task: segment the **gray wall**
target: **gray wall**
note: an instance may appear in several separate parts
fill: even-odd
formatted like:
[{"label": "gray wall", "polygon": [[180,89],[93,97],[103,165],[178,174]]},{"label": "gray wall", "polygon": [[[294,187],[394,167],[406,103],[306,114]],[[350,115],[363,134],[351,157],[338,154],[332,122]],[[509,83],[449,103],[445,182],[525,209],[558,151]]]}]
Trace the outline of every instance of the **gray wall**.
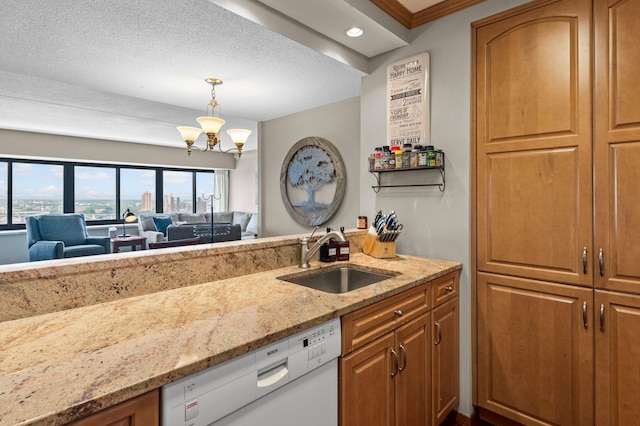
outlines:
[{"label": "gray wall", "polygon": [[322,137],[330,141],[338,150],[344,162],[346,171],[346,190],[343,204],[332,219],[326,225],[338,230],[341,225],[347,228],[355,228],[357,217],[360,213],[358,200],[360,183],[360,98],[352,98],[347,100],[261,123],[259,145],[259,161],[261,196],[260,211],[262,230],[261,236],[275,236],[308,232],[311,228],[300,225],[291,218],[285,208],[280,193],[280,177],[282,164],[290,148],[301,139],[310,136]]},{"label": "gray wall", "polygon": [[230,171],[230,179],[229,210],[233,210],[249,212],[258,212],[258,201],[257,168],[258,158],[257,151],[242,152],[241,159],[236,162],[236,168]]},{"label": "gray wall", "polygon": [[[372,60],[369,76],[363,79],[361,99],[360,210],[370,217],[379,208],[385,212],[395,210],[406,231],[397,241],[397,252],[431,258],[457,260],[463,263],[460,319],[461,323],[461,401],[458,411],[466,415],[472,414],[471,340],[470,249],[470,165],[471,22],[524,3],[526,0],[488,0],[483,3],[425,25],[414,30],[415,40],[408,46]],[[375,181],[366,169],[366,157],[377,146],[384,144],[386,112],[386,67],[390,62],[424,51],[430,52],[431,128],[431,142],[446,153],[446,189],[443,194],[433,187],[382,189],[376,196],[370,187]],[[438,178],[437,171],[423,172],[425,182]],[[391,177],[397,184],[411,179],[404,174]]]}]

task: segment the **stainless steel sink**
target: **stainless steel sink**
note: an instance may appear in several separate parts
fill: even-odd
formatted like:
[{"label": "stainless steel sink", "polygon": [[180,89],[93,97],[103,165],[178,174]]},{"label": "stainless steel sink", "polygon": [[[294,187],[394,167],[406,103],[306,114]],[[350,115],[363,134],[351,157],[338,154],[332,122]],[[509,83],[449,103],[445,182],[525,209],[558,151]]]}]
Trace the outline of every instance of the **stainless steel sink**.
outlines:
[{"label": "stainless steel sink", "polygon": [[396,275],[395,273],[387,273],[375,272],[348,266],[330,269],[325,269],[317,272],[296,274],[287,276],[277,277],[279,279],[329,293],[344,293],[373,284],[392,277]]}]

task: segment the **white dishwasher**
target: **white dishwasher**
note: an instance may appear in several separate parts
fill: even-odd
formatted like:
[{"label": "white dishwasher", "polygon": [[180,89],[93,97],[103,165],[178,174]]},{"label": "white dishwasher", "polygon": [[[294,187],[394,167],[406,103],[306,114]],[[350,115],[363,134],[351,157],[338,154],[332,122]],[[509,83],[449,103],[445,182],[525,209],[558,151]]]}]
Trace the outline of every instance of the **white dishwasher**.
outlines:
[{"label": "white dishwasher", "polygon": [[273,425],[286,426],[329,426],[338,424],[338,374],[337,359],[341,351],[341,337],[340,320],[337,318],[259,349],[161,387],[161,418],[163,426],[250,426],[254,425],[269,426]]}]

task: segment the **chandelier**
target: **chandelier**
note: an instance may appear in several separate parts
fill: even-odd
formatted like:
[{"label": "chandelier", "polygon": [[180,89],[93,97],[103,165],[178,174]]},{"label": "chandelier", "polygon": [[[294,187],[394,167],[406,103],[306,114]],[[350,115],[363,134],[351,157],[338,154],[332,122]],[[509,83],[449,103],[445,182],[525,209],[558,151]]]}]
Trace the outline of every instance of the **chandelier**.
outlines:
[{"label": "chandelier", "polygon": [[[186,144],[189,157],[193,148],[203,151],[213,151],[217,145],[219,152],[226,153],[230,152],[233,148],[223,151],[220,142],[220,130],[225,121],[219,117],[220,113],[220,106],[216,99],[215,92],[215,86],[223,84],[222,80],[215,78],[206,78],[205,81],[212,86],[211,93],[211,99],[207,107],[207,116],[196,118],[202,128],[185,126],[178,126],[177,128]],[[240,159],[243,146],[251,132],[250,130],[240,129],[230,129],[226,131],[236,146],[237,154]],[[207,136],[207,142],[203,150],[194,145],[195,141],[203,131]],[[215,116],[216,107],[218,110],[218,117]]]}]

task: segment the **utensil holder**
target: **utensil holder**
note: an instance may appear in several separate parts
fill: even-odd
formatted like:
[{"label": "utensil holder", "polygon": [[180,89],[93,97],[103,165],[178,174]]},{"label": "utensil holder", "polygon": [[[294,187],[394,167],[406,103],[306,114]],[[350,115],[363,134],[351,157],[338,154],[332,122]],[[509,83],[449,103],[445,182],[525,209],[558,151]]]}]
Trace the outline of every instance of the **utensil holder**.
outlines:
[{"label": "utensil holder", "polygon": [[364,253],[373,257],[382,259],[385,258],[391,258],[396,257],[396,251],[395,242],[383,242],[379,241],[378,237],[368,234],[366,237],[362,247]]}]

